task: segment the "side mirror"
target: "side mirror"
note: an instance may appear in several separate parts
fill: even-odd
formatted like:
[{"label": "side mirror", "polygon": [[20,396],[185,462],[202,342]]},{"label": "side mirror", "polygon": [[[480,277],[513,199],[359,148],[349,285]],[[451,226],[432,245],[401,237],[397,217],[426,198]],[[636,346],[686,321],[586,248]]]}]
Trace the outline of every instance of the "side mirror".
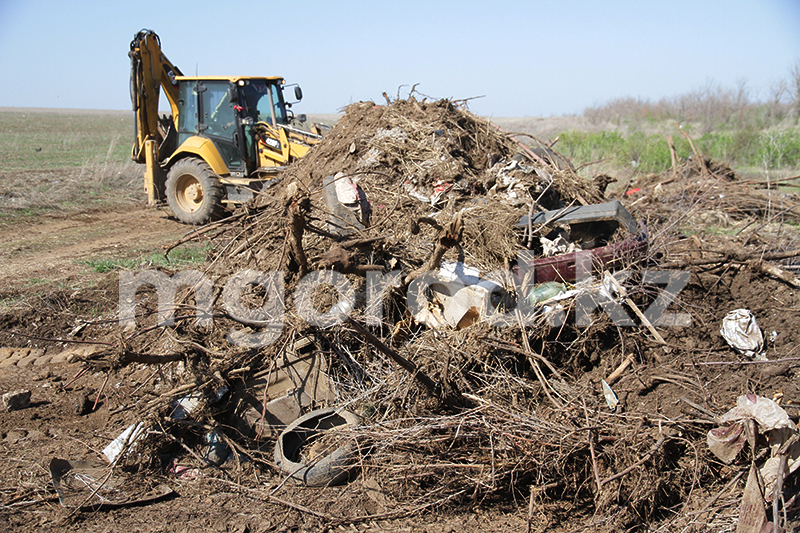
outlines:
[{"label": "side mirror", "polygon": [[302,100],[303,95],[302,90],[299,86],[295,86],[294,91],[295,99],[298,101]]}]

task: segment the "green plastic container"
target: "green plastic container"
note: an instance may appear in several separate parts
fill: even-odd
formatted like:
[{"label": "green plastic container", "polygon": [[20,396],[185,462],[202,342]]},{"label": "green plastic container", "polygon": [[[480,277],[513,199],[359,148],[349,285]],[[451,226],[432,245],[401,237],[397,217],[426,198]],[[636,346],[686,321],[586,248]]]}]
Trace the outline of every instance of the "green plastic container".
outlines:
[{"label": "green plastic container", "polygon": [[544,283],[534,286],[528,294],[528,303],[533,306],[548,300],[566,291],[566,286],[562,283],[553,281]]}]

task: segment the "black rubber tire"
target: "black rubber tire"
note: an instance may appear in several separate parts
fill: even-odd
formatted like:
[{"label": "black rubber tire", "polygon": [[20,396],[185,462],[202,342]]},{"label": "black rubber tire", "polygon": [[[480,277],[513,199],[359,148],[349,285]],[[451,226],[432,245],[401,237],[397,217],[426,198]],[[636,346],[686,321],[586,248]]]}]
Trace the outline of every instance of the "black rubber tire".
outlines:
[{"label": "black rubber tire", "polygon": [[[532,146],[531,150],[534,154],[547,163],[554,166],[557,170],[570,170],[575,171],[575,168],[570,160],[546,146],[538,145],[540,146]],[[511,158],[521,163],[532,159],[527,153],[519,153]]]},{"label": "black rubber tire", "polygon": [[361,418],[349,411],[330,408],[313,411],[299,418],[287,426],[280,435],[276,444],[274,458],[278,467],[294,479],[312,487],[320,487],[337,485],[348,479],[357,459],[357,448],[352,440],[338,446],[329,453],[314,461],[306,463],[300,462],[300,451],[310,444],[326,430],[336,427],[360,425]]},{"label": "black rubber tire", "polygon": [[168,205],[177,219],[185,224],[200,225],[222,217],[224,213],[224,207],[222,201],[225,196],[224,188],[218,177],[204,161],[192,157],[183,159],[174,164],[167,174],[166,187],[166,194]]},{"label": "black rubber tire", "polygon": [[553,165],[559,170],[575,170],[570,160],[546,146],[535,146],[531,148],[534,153],[541,158]]}]

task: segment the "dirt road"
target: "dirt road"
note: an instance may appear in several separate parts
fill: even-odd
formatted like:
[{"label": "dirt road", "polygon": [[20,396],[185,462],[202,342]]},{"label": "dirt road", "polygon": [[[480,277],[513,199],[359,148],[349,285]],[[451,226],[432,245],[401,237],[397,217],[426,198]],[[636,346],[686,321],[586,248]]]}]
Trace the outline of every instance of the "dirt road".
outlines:
[{"label": "dirt road", "polygon": [[165,244],[175,240],[190,229],[169,217],[166,211],[137,205],[92,209],[69,214],[51,213],[35,216],[13,216],[0,219],[0,231],[4,235],[0,245],[0,285],[4,292],[27,286],[33,283],[79,281],[93,274],[86,261],[134,259],[158,250]]}]

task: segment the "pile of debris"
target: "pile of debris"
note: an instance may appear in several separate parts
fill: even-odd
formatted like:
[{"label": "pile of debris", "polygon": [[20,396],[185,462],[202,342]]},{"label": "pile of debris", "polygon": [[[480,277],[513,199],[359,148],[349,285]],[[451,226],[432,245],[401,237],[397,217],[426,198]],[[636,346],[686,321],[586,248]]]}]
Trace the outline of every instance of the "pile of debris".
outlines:
[{"label": "pile of debris", "polygon": [[[120,302],[136,303],[137,314],[117,352],[97,354],[89,364],[115,368],[136,363],[171,363],[171,389],[146,399],[141,386],[130,399],[125,431],[103,451],[111,463],[141,470],[143,458],[193,454],[197,467],[238,464],[246,458],[272,472],[289,491],[288,480],[368,500],[364,485],[346,484],[357,475],[378,485],[390,517],[442,506],[496,500],[538,502],[543,514],[560,516],[560,502],[583,505],[584,520],[603,515],[609,531],[672,518],[667,510],[684,502],[711,467],[698,463],[697,448],[705,439],[709,421],[684,421],[679,406],[660,406],[656,413],[626,398],[632,390],[642,399],[660,383],[698,378],[634,375],[619,396],[614,387],[636,368],[661,363],[675,348],[656,330],[670,301],[660,300],[658,313],[646,311],[659,294],[655,288],[675,279],[647,277],[652,236],[618,200],[606,201],[604,180],[587,182],[545,144],[532,150],[448,100],[425,102],[412,97],[382,106],[364,102],[351,105],[327,137],[256,200],[227,219],[196,230],[186,238],[207,242],[211,248],[205,270],[183,278],[192,288],[179,293],[172,316],[149,292],[136,290],[145,278],[121,280]],[[367,514],[334,517],[320,510],[315,516],[341,523],[373,519]],[[317,493],[292,492],[294,504],[313,509]],[[129,300],[122,297],[126,282],[133,287]]]}]

